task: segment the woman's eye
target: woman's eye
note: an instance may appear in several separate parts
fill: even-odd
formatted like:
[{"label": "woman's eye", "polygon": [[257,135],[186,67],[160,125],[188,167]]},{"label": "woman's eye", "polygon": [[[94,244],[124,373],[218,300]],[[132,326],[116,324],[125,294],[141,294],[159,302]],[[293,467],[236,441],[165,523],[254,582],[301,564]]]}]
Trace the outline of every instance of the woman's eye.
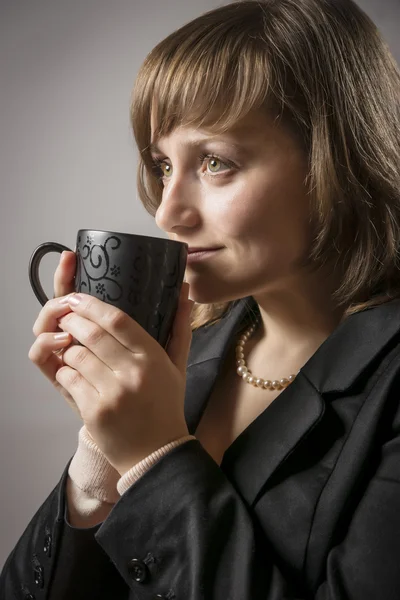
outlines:
[{"label": "woman's eye", "polygon": [[[159,165],[162,175],[168,178],[168,174],[169,176],[172,172],[172,166],[164,162],[160,162]],[[165,167],[165,171],[164,169]]]},{"label": "woman's eye", "polygon": [[[233,168],[233,165],[231,165],[227,162],[222,161],[219,157],[212,155],[203,155],[205,154],[199,156],[199,161],[202,166],[206,161],[207,167],[206,174],[211,173],[219,173],[225,166],[229,170]],[[172,165],[160,159],[154,159],[154,168],[158,177],[162,179],[168,179],[172,175],[173,171]]]},{"label": "woman's eye", "polygon": [[229,170],[233,169],[233,165],[228,162],[223,161],[222,159],[217,156],[213,155],[207,155],[203,154],[198,157],[202,165],[206,161],[208,169],[207,168],[206,174],[209,172],[214,173],[218,173],[222,170],[224,170],[220,168],[224,166]]},{"label": "woman's eye", "polygon": [[212,172],[217,172],[219,171],[219,167],[223,164],[221,160],[213,157],[208,160],[208,164],[211,171]]}]

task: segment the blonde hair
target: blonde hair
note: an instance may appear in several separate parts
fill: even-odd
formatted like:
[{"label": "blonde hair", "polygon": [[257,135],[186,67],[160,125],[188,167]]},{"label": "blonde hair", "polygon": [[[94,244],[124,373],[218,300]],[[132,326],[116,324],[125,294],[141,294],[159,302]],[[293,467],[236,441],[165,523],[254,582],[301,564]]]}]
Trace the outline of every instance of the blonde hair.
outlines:
[{"label": "blonde hair", "polygon": [[[400,295],[399,251],[400,231],[400,186],[399,163],[400,124],[400,73],[396,62],[372,21],[352,0],[246,0],[229,4],[207,12],[183,26],[163,40],[149,53],[139,71],[132,94],[131,121],[140,156],[138,168],[138,194],[147,211],[154,217],[161,200],[163,185],[156,175],[149,148],[150,143],[168,134],[179,125],[205,126],[219,132],[224,132],[251,111],[261,110],[270,115],[279,111],[280,122],[300,141],[308,159],[309,171],[307,179],[311,205],[310,221],[315,232],[313,245],[309,254],[309,263],[314,269],[330,263],[340,270],[340,285],[332,295],[338,306],[343,306],[347,315],[387,301]],[[226,314],[233,302],[195,305],[192,315],[192,329],[215,322]],[[155,139],[151,140],[151,112],[155,115]]]}]

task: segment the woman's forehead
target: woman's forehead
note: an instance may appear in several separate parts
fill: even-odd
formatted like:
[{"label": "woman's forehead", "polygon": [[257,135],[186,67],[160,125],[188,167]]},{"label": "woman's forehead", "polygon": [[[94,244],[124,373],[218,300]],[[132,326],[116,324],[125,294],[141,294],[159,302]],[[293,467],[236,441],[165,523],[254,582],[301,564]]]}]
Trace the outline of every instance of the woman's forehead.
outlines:
[{"label": "woman's forehead", "polygon": [[151,143],[154,145],[164,137],[175,136],[182,136],[196,140],[202,138],[222,138],[226,139],[233,138],[260,137],[273,129],[276,125],[276,121],[264,112],[258,111],[252,111],[238,121],[234,122],[227,128],[219,127],[217,119],[209,124],[179,123],[175,124],[170,130],[166,129],[157,131],[159,125],[156,121],[156,117],[155,113],[152,114],[151,125]]}]

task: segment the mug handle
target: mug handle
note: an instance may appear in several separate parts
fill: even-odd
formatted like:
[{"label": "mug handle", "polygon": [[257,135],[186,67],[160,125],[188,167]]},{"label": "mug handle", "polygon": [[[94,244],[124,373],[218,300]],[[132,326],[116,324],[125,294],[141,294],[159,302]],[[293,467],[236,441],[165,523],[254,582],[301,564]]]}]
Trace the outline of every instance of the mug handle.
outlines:
[{"label": "mug handle", "polygon": [[39,276],[39,267],[42,259],[48,252],[59,252],[60,254],[64,251],[73,251],[65,245],[55,242],[45,242],[37,247],[33,252],[29,262],[29,278],[31,286],[37,298],[43,307],[49,300],[49,299],[46,295],[41,284]]}]

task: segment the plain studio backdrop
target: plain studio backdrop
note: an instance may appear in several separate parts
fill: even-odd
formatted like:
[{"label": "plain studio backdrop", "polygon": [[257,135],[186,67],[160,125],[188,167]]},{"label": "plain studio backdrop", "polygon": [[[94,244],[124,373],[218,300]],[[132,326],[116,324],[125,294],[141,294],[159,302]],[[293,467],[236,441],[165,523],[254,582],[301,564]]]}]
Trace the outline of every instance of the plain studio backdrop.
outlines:
[{"label": "plain studio backdrop", "polygon": [[[141,205],[136,192],[137,155],[129,122],[129,100],[136,74],[147,53],[164,37],[199,14],[227,3],[214,0],[174,0],[168,3],[160,0],[68,0],[36,0],[32,2],[17,0],[0,0],[0,152],[1,350],[0,373],[1,392],[0,439],[0,568],[36,511],[58,482],[66,463],[75,451],[82,422],[29,359],[28,352],[35,339],[32,328],[41,308],[29,285],[28,264],[33,249],[44,241],[57,241],[74,249],[76,232],[80,228],[106,229],[166,237]],[[398,62],[400,58],[398,34],[400,19],[400,0],[358,0],[359,4],[379,26]],[[43,258],[40,274],[47,296],[53,295],[53,275],[59,259],[58,253]]]}]

